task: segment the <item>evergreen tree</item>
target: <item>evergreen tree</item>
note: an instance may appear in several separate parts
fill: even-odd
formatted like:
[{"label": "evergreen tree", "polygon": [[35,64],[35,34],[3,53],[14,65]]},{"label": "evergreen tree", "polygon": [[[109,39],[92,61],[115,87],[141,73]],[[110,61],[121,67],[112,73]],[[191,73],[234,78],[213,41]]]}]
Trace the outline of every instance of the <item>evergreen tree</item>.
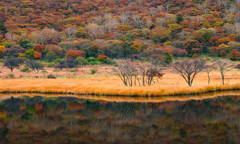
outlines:
[{"label": "evergreen tree", "polygon": [[176,19],[178,24],[179,23],[182,22],[184,19],[182,15],[180,14],[179,13]]}]

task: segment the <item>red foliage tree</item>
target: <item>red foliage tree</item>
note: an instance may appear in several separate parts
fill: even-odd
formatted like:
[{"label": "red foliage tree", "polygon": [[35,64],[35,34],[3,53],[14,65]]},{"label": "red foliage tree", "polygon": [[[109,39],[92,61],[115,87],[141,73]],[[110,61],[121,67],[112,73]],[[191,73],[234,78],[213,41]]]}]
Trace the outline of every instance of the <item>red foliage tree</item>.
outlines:
[{"label": "red foliage tree", "polygon": [[66,54],[66,58],[70,58],[75,59],[80,56],[81,57],[85,57],[84,51],[78,50],[69,50]]},{"label": "red foliage tree", "polygon": [[240,58],[240,52],[239,52],[235,49],[234,48],[230,54],[231,61],[232,60],[236,60]]},{"label": "red foliage tree", "polygon": [[215,37],[211,37],[209,41],[213,46],[216,46],[217,44],[217,42],[220,38],[220,36],[213,36]]},{"label": "red foliage tree", "polygon": [[98,55],[97,60],[101,61],[105,61],[107,58],[107,56],[103,55]]},{"label": "red foliage tree", "polygon": [[36,44],[33,48],[34,51],[41,53],[43,53],[43,48],[39,43],[37,46]]},{"label": "red foliage tree", "polygon": [[42,58],[42,53],[35,51],[34,53],[34,57],[35,59],[39,59]]},{"label": "red foliage tree", "polygon": [[189,55],[188,54],[188,52],[184,49],[177,48],[173,47],[175,48],[171,48],[174,56],[181,57]]},{"label": "red foliage tree", "polygon": [[72,102],[74,103],[67,103],[67,108],[68,106],[69,110],[74,111],[81,110],[85,108],[85,106],[77,103]]},{"label": "red foliage tree", "polygon": [[36,105],[35,103],[35,108],[36,110],[40,110],[43,109],[43,104],[41,103],[37,103]]}]

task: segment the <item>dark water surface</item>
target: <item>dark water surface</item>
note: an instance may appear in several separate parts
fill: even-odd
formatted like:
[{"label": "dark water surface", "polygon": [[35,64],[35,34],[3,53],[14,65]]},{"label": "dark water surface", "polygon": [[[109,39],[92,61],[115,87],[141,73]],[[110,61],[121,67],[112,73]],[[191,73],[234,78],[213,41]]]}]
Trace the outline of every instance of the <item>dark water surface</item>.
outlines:
[{"label": "dark water surface", "polygon": [[24,96],[17,98],[10,97],[0,102],[0,143],[51,143],[99,143],[103,144],[108,143],[144,143],[148,144],[153,143],[162,143],[167,144],[184,143],[205,144],[212,143],[223,144],[221,143],[234,144],[240,144],[240,96],[228,96],[202,100],[178,101],[173,101],[158,103],[109,102],[96,100],[84,99],[80,99],[72,97],[42,97],[38,96],[32,97]]}]

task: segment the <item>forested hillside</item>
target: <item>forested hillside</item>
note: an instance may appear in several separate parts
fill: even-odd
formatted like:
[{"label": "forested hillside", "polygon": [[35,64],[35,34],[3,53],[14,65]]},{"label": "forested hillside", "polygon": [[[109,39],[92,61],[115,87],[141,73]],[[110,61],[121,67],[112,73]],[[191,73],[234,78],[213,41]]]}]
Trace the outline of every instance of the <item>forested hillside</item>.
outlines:
[{"label": "forested hillside", "polygon": [[197,57],[200,55],[228,58],[232,60],[236,60],[240,59],[240,17],[239,6],[240,0],[208,0],[204,1],[200,0],[1,0],[0,5],[0,58],[7,58],[41,59],[52,61],[63,58],[73,58],[82,57],[87,58],[91,57],[96,58],[100,61],[104,61],[108,58],[124,58],[128,57],[138,59],[158,58],[163,60],[167,63],[171,62],[173,57]]}]

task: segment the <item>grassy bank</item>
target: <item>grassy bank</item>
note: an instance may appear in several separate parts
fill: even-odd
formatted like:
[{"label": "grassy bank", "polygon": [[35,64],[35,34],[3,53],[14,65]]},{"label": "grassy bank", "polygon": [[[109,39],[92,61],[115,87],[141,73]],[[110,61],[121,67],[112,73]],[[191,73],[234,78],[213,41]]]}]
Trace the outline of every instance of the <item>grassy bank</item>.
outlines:
[{"label": "grassy bank", "polygon": [[[208,86],[207,81],[207,77],[206,73],[200,73],[193,82],[193,86],[189,87],[183,79],[179,75],[175,74],[168,74],[164,75],[163,79],[158,81],[155,79],[156,83],[151,86],[139,87],[140,86],[129,87],[125,86],[120,79],[121,78],[113,77],[88,78],[70,79],[65,78],[57,79],[4,79],[0,80],[0,93],[24,93],[28,92],[32,93],[67,94],[92,95],[120,96],[163,96],[186,95],[194,95],[206,93],[211,92],[221,91],[240,90],[240,75],[239,73],[230,79],[226,79],[226,84],[224,85],[221,84],[221,78],[219,72],[211,72],[211,82]],[[229,78],[236,72],[229,72],[226,77]]]}]

